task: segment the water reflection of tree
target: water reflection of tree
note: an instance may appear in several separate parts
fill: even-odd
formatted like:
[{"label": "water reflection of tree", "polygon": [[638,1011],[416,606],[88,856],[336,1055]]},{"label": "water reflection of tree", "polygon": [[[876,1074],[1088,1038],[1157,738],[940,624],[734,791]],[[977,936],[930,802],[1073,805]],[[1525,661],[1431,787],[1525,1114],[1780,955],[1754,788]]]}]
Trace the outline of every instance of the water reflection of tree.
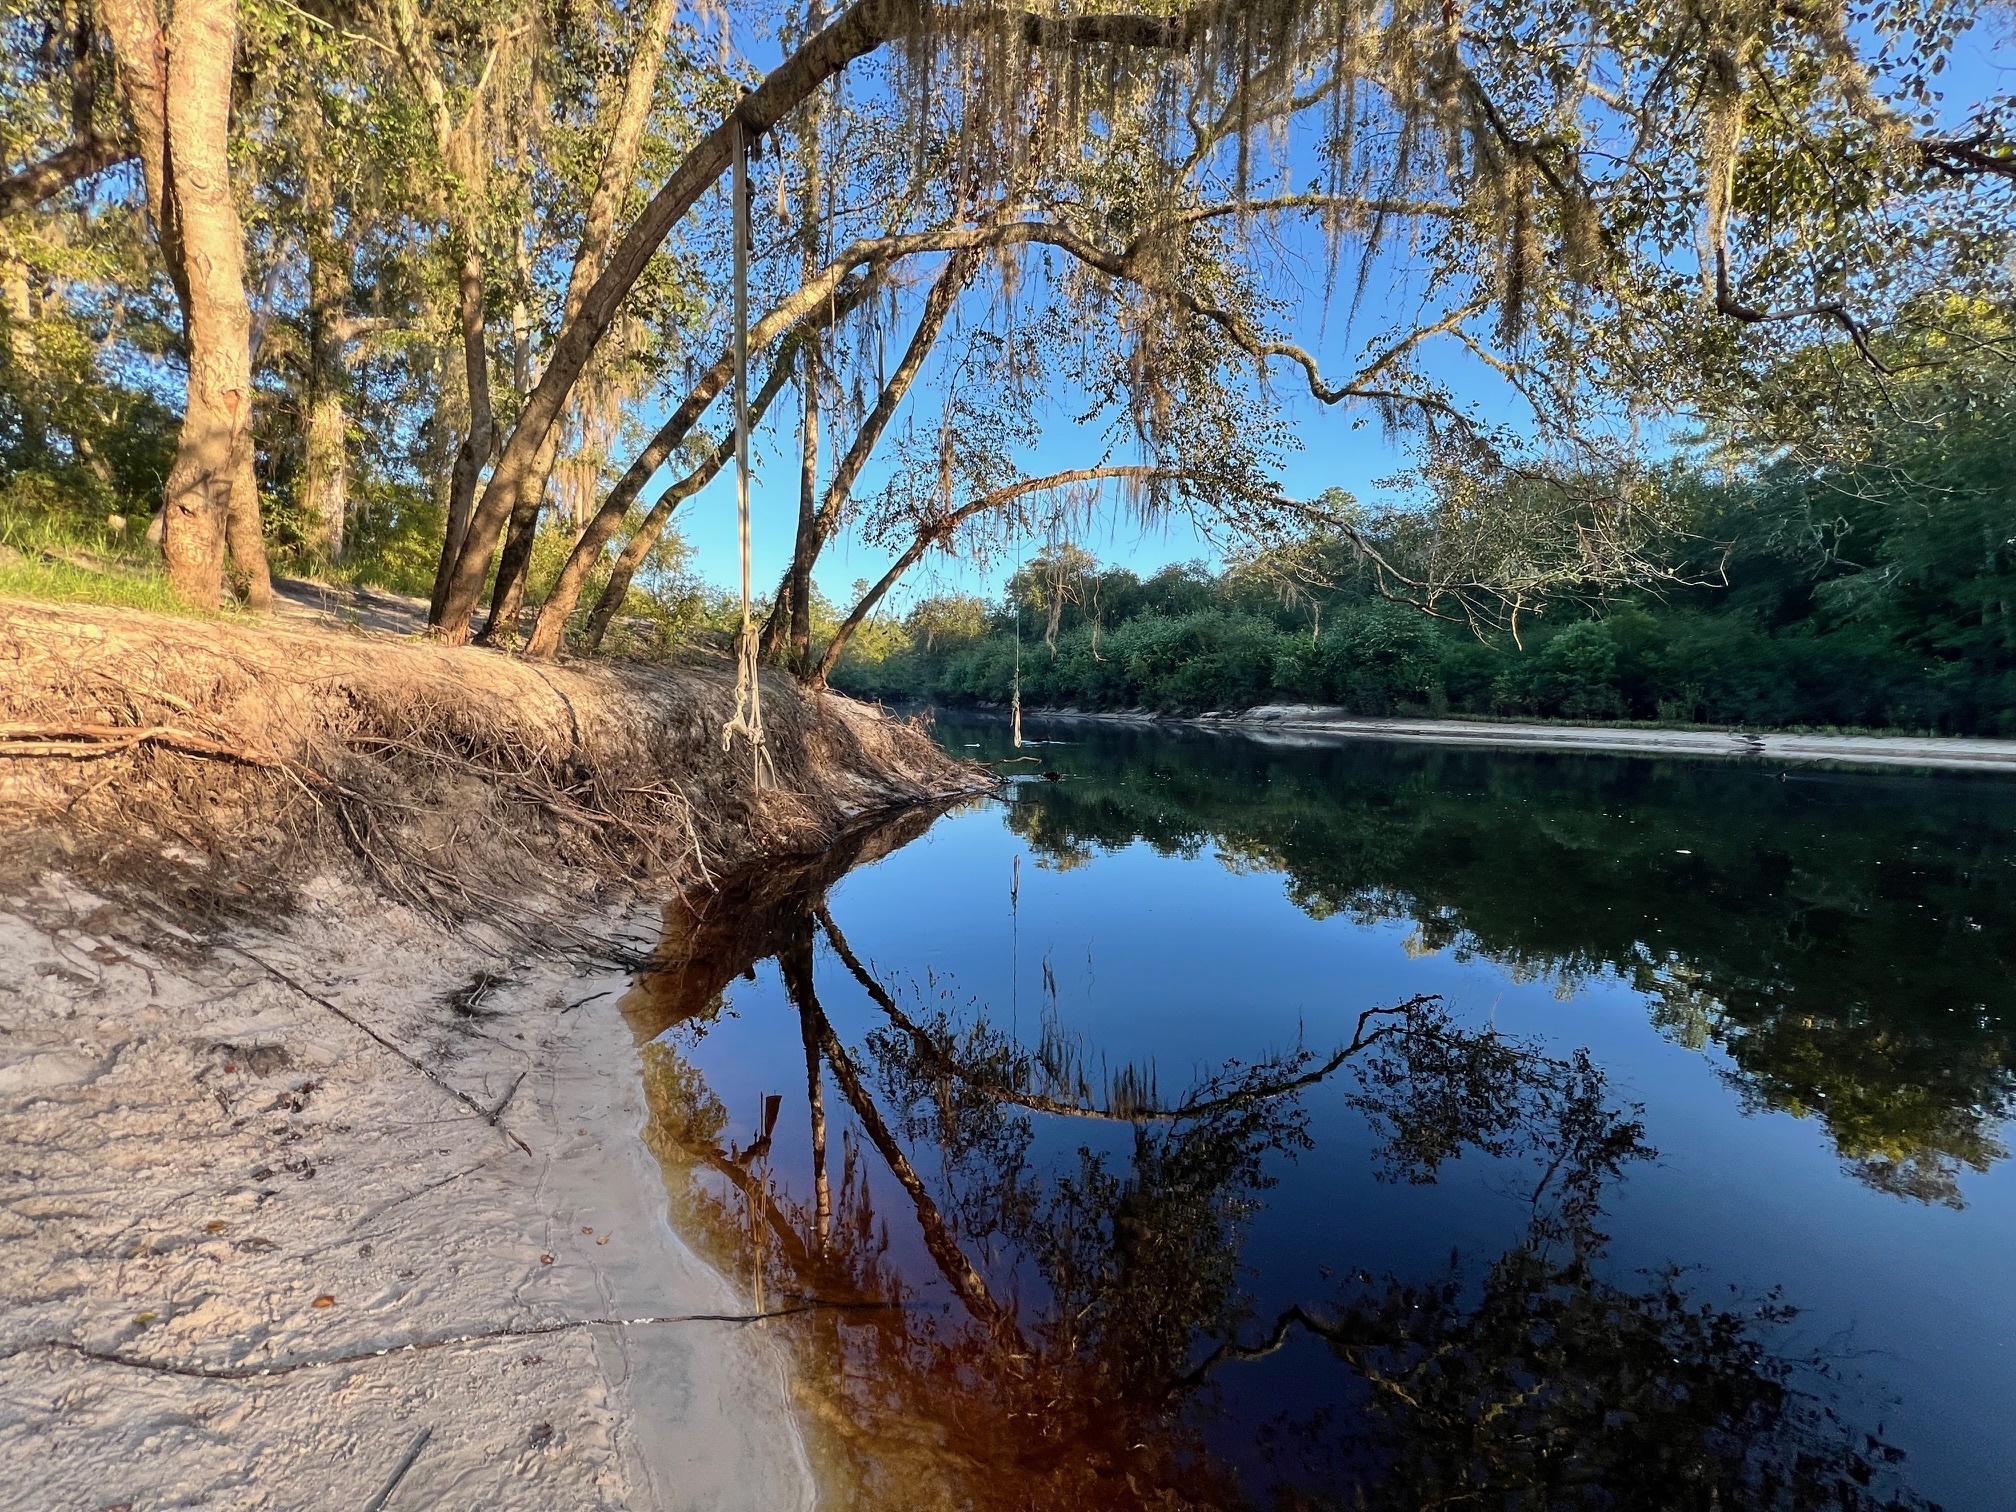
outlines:
[{"label": "water reflection of tree", "polygon": [[1143,841],[1168,854],[1194,855],[1208,843],[1234,866],[1284,873],[1292,901],[1313,915],[1414,921],[1414,948],[1484,956],[1520,977],[1576,984],[1612,972],[1644,992],[1661,1028],[1686,1044],[1720,1046],[1732,1063],[1731,1081],[1752,1105],[1822,1119],[1849,1170],[1884,1191],[1958,1206],[1960,1175],[2006,1157],[1998,1131],[2016,1105],[2016,793],[1972,781],[1766,773],[1714,764],[1384,748],[1273,751],[1246,743],[1090,732],[1067,755],[1072,781],[1021,788],[1010,822],[1035,850],[1074,855]]},{"label": "water reflection of tree", "polygon": [[[1637,1291],[1602,1278],[1604,1189],[1646,1150],[1635,1118],[1612,1105],[1598,1068],[1455,1022],[1430,999],[1367,1012],[1349,1045],[1227,1066],[1165,1102],[1142,1069],[1090,1081],[1080,1057],[1003,1037],[981,1009],[909,1008],[858,959],[816,896],[778,910],[764,929],[808,1046],[815,1168],[808,1182],[769,1171],[767,1126],[747,1150],[726,1142],[728,1113],[665,1036],[646,1046],[652,1138],[671,1165],[714,1179],[677,1184],[686,1224],[711,1231],[719,1254],[750,1270],[771,1306],[828,1304],[798,1318],[802,1400],[837,1466],[832,1491],[861,1506],[1016,1508],[1344,1507],[1348,1506],[1869,1507],[1893,1505],[1868,1488],[1890,1451],[1846,1432],[1765,1343],[1789,1308],[1703,1303],[1670,1274]],[[1531,1216],[1524,1239],[1473,1281],[1456,1270],[1425,1282],[1352,1273],[1336,1296],[1261,1320],[1240,1283],[1239,1246],[1276,1161],[1308,1146],[1301,1093],[1338,1073],[1356,1078],[1352,1099],[1378,1132],[1383,1175],[1423,1183],[1466,1151],[1522,1172]],[[1310,1335],[1336,1369],[1300,1394],[1312,1408],[1269,1425],[1267,1474],[1214,1452],[1214,1407],[1237,1398],[1251,1362]],[[887,1021],[855,1047],[842,1041],[821,1003],[813,969],[820,934]],[[934,1275],[905,1274],[877,1198],[908,1211]],[[1038,1123],[1081,1120],[1088,1140],[1061,1164],[1037,1158]],[[838,1182],[826,1181],[823,1099],[846,1132]]]}]

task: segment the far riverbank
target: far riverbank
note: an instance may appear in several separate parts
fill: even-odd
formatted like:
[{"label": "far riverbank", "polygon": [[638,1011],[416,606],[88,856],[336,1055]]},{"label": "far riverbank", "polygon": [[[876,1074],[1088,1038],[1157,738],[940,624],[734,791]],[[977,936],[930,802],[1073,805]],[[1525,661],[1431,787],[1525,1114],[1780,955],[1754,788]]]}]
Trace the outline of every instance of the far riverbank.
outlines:
[{"label": "far riverbank", "polygon": [[2016,740],[1967,737],[1851,735],[1634,726],[1574,725],[1435,718],[1367,718],[1335,707],[1315,705],[1263,705],[1244,711],[1178,716],[1139,711],[1024,710],[1024,720],[1073,721],[1221,729],[1278,744],[1322,744],[1345,740],[1376,739],[1466,746],[1763,759],[1771,761],[2016,772]]}]

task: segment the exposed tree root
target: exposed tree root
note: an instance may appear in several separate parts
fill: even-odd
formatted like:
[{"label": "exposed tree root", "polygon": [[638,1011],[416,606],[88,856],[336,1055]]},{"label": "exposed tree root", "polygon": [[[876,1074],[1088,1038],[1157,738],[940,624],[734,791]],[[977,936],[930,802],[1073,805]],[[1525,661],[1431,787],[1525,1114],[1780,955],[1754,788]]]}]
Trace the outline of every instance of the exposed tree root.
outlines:
[{"label": "exposed tree root", "polygon": [[121,611],[0,602],[0,807],[60,844],[67,869],[93,884],[133,884],[189,907],[267,913],[302,875],[346,857],[391,898],[454,923],[481,921],[540,953],[593,946],[551,922],[613,886],[684,891],[758,857],[822,849],[858,814],[985,786],[986,774],[950,760],[921,732],[841,697],[804,697],[787,677],[769,677],[764,699],[776,790],[755,792],[745,762],[723,751],[720,734],[734,707],[734,668],[705,652],[672,669],[533,666],[497,653],[340,632],[182,620]]}]

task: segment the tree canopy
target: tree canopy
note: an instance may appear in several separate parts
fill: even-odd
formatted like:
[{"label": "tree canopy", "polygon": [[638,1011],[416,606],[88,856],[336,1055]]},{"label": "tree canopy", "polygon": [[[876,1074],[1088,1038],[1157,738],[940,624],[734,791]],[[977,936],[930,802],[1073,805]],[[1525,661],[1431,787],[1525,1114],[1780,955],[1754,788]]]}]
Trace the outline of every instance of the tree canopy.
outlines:
[{"label": "tree canopy", "polygon": [[[752,418],[796,416],[802,487],[790,568],[769,598],[764,653],[818,680],[838,659],[811,649],[812,568],[843,531],[887,551],[900,573],[937,552],[981,553],[1111,508],[1188,514],[1212,539],[1258,554],[1310,536],[1342,542],[1401,601],[1490,628],[1555,598],[1674,580],[1677,519],[1634,432],[1647,419],[1694,425],[1732,468],[1799,455],[1866,468],[1873,422],[1942,426],[1959,390],[2002,384],[2011,176],[2000,101],[1945,98],[1946,66],[1994,22],[1974,3],[1491,3],[1029,4],[884,0],[736,14],[654,0],[556,8],[542,0],[318,0],[310,5],[19,0],[9,6],[0,252],[7,293],[1,460],[15,506],[124,518],[165,504],[164,542],[177,591],[205,603],[228,552],[240,592],[259,597],[267,552],[324,564],[402,540],[400,580],[430,587],[436,631],[553,653],[597,646],[646,573],[673,513],[727,465],[730,235],[723,183],[736,140],[753,144]],[[1282,489],[1290,400],[1391,429],[1413,453],[1415,490],[1387,526]],[[1443,378],[1445,347],[1498,376],[1525,412],[1487,413]],[[1350,310],[1356,358],[1330,371],[1296,334],[1325,306]],[[1040,471],[1036,441],[1061,416],[1077,424],[1069,466]]]}]

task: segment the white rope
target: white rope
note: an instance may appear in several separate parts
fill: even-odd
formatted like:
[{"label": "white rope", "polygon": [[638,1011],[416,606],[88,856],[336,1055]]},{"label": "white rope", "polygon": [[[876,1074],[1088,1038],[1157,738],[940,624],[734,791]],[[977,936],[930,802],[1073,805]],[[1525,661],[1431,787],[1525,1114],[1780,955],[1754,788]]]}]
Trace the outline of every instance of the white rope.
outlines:
[{"label": "white rope", "polygon": [[752,746],[752,778],[760,790],[765,769],[771,767],[762,726],[756,638],[752,608],[751,527],[750,510],[747,263],[750,239],[748,148],[744,125],[739,116],[733,117],[732,150],[733,328],[735,455],[740,566],[741,624],[738,639],[738,666],[734,715],[723,729],[723,750],[731,748],[737,732],[747,736]]},{"label": "white rope", "polygon": [[[1014,616],[1014,656],[1011,700],[1012,740],[1013,748],[1019,749],[1023,747],[1020,682],[1021,640],[1021,606],[1013,586],[1015,579],[1011,579],[1011,610]],[[1022,550],[1018,542],[1018,564],[1016,579],[1020,578],[1022,567]]]}]

